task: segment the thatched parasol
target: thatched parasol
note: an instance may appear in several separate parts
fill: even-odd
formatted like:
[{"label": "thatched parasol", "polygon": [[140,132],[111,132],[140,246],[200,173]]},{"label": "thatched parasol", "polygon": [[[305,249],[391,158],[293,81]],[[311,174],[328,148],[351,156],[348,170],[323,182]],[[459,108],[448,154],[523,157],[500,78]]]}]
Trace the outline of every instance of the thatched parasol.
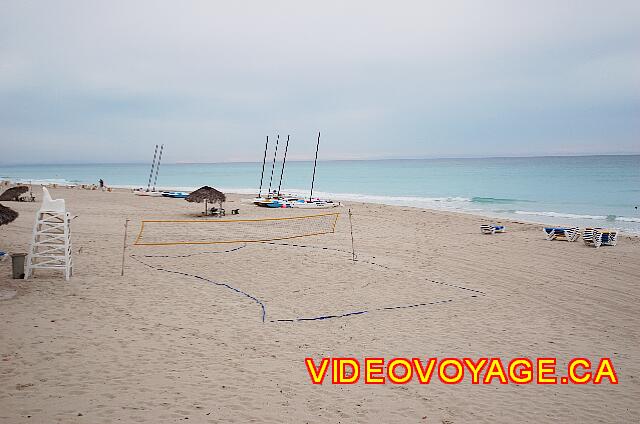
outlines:
[{"label": "thatched parasol", "polygon": [[15,211],[11,209],[0,204],[0,225],[4,225],[9,223],[11,222],[17,218],[19,214]]},{"label": "thatched parasol", "polygon": [[189,202],[195,202],[200,203],[205,202],[205,214],[208,214],[207,203],[219,203],[222,209],[222,203],[226,201],[226,197],[225,194],[219,191],[214,188],[208,186],[204,186],[199,189],[189,194],[185,199]]},{"label": "thatched parasol", "polygon": [[30,190],[29,189],[28,186],[22,185],[21,186],[17,186],[10,188],[3,192],[0,196],[0,201],[17,201],[20,196]]}]

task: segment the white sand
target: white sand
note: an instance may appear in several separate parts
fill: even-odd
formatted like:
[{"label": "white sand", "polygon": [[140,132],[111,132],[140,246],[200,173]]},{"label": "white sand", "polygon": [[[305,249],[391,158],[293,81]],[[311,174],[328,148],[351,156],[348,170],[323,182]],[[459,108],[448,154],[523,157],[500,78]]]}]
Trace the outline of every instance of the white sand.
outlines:
[{"label": "white sand", "polygon": [[[546,242],[539,225],[507,222],[507,234],[483,236],[478,225],[489,220],[475,216],[369,204],[351,204],[358,262],[351,262],[347,214],[341,216],[335,233],[270,244],[249,244],[232,252],[217,253],[240,245],[135,247],[131,245],[142,218],[184,218],[200,212],[203,206],[175,199],[137,197],[128,192],[105,192],[53,188],[53,197],[65,197],[69,210],[79,217],[73,221],[74,277],[66,283],[58,272],[39,272],[32,281],[10,280],[10,261],[0,262],[0,293],[16,292],[16,296],[0,296],[0,423],[11,423],[208,422],[409,422],[432,423],[489,422],[640,422],[640,239],[623,235],[617,247],[589,248],[582,243]],[[303,361],[306,356],[401,357],[557,357],[562,365],[575,356],[611,357],[621,384],[584,385],[445,385],[437,381],[429,385],[344,386],[311,384]],[[0,228],[0,249],[26,252],[38,203],[5,203],[22,214],[14,223]],[[264,209],[240,202],[240,196],[231,195],[225,209],[241,208],[241,217],[292,216],[301,211]],[[159,271],[130,258],[131,253],[150,266],[196,275],[237,288],[257,298],[265,306],[266,323],[259,303],[227,288],[184,275]],[[310,322],[270,322],[364,310],[367,314]],[[124,218],[131,219],[125,275],[120,276]],[[194,255],[182,258],[147,258],[142,255]],[[422,304],[426,306],[388,310],[382,308]],[[304,248],[280,243],[314,246]]]}]

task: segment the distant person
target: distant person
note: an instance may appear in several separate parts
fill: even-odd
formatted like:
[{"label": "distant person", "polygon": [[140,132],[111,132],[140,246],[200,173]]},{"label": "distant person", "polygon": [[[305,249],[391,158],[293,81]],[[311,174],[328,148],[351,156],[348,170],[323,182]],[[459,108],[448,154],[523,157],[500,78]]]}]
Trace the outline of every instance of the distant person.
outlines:
[{"label": "distant person", "polygon": [[99,179],[99,186],[100,190],[104,191],[104,181],[103,179]]}]

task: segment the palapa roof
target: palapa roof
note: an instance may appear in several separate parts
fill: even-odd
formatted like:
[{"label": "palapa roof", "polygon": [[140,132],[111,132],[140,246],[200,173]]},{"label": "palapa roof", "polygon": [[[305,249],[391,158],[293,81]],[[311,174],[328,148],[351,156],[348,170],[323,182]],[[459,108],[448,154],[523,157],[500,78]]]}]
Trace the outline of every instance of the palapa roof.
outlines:
[{"label": "palapa roof", "polygon": [[24,194],[29,190],[28,186],[21,185],[10,188],[3,192],[0,196],[0,201],[16,201],[20,195]]},{"label": "palapa roof", "polygon": [[10,208],[4,206],[0,204],[0,225],[4,225],[9,223],[11,222],[17,218],[19,214],[15,211]]},{"label": "palapa roof", "polygon": [[199,189],[189,194],[186,198],[187,201],[201,203],[205,200],[210,203],[221,203],[226,201],[226,197],[225,194],[219,191],[214,188],[208,186],[204,186]]}]

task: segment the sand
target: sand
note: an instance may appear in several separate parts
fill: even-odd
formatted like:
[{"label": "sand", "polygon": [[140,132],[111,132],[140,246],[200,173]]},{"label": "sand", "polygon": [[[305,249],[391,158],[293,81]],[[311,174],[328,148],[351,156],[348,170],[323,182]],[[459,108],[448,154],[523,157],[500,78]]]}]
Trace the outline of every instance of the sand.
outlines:
[{"label": "sand", "polygon": [[[351,202],[357,262],[353,264],[346,206],[334,233],[268,244],[144,247],[131,246],[142,218],[184,219],[200,212],[203,206],[175,199],[137,197],[126,191],[106,192],[59,188],[51,190],[54,198],[63,197],[73,215],[74,277],[66,283],[59,272],[40,271],[32,281],[10,280],[10,261],[0,262],[0,360],[0,423],[222,422],[365,422],[414,423],[517,422],[640,422],[640,239],[623,235],[617,247],[588,248],[583,243],[547,242],[538,224],[506,222],[508,233],[490,236],[480,235],[479,224],[491,221],[479,216]],[[311,385],[303,358],[341,357],[473,357],[555,357],[564,365],[571,357],[611,357],[620,381],[618,385],[471,385],[468,381],[460,384],[354,385]],[[6,203],[21,213],[16,222],[0,228],[0,250],[27,251],[37,203]],[[225,209],[240,208],[241,217],[294,216],[301,211],[261,209],[240,201],[249,196],[231,195]],[[130,218],[125,277],[120,276],[124,221]],[[366,310],[364,314],[312,321],[294,320]],[[253,296],[265,305],[264,323],[260,303],[217,283],[225,283]]]}]

